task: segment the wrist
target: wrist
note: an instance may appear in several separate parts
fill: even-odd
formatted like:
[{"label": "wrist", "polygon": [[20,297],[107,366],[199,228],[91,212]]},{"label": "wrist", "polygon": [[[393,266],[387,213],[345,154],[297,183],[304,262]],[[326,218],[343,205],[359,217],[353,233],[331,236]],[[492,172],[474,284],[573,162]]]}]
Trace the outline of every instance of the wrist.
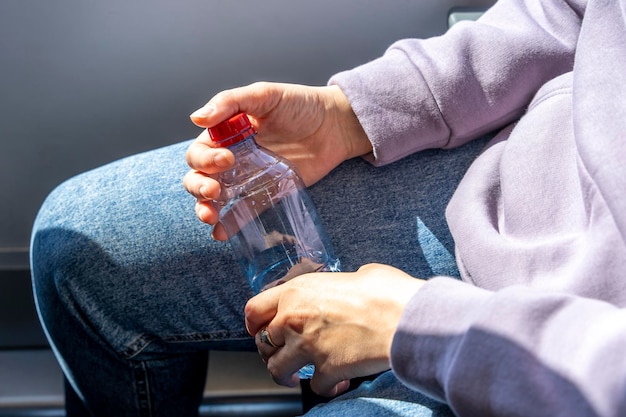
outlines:
[{"label": "wrist", "polygon": [[326,88],[330,89],[334,104],[338,114],[337,121],[343,137],[346,141],[346,159],[367,155],[372,152],[373,148],[371,143],[352,108],[352,107],[347,97],[338,85],[331,85]]}]

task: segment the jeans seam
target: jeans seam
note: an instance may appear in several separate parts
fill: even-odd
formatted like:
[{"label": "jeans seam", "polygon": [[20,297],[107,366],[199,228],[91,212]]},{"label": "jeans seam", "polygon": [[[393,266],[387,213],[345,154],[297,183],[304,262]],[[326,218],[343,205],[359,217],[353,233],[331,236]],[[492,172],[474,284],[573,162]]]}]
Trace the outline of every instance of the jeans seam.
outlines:
[{"label": "jeans seam", "polygon": [[133,369],[133,375],[138,409],[140,417],[150,417],[153,415],[152,410],[152,402],[151,400],[149,383],[146,368],[144,360],[137,362],[130,362]]},{"label": "jeans seam", "polygon": [[159,341],[169,343],[192,342],[203,342],[238,339],[238,340],[250,338],[246,331],[242,331],[232,332],[224,330],[210,333],[195,333],[183,335],[176,335],[160,337],[152,336],[144,334],[139,335],[136,339],[124,349],[121,353],[126,359],[131,359],[139,354],[149,346],[152,342]]}]

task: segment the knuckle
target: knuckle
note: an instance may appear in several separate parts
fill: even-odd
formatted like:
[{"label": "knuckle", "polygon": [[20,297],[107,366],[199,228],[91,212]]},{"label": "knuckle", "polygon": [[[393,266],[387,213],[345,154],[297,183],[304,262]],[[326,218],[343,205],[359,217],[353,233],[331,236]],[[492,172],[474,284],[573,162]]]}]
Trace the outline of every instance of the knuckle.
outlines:
[{"label": "knuckle", "polygon": [[288,385],[290,378],[286,377],[282,371],[276,366],[274,361],[269,358],[266,363],[267,363],[267,369],[274,382],[278,384],[283,386]]},{"label": "knuckle", "polygon": [[268,89],[270,85],[270,83],[266,81],[257,81],[250,84],[250,88],[256,90],[263,91]]},{"label": "knuckle", "polygon": [[368,263],[370,264],[361,265],[363,266],[359,267],[359,271],[363,272],[367,271],[371,271],[380,269],[384,267],[384,265],[376,263]]}]

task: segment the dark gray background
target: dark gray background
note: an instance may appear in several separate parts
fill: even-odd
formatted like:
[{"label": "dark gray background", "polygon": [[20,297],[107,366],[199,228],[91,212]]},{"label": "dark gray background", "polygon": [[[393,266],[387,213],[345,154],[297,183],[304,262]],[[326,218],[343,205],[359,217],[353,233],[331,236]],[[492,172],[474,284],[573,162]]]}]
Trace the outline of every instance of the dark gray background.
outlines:
[{"label": "dark gray background", "polygon": [[317,0],[313,1],[279,0],[250,1],[240,0],[1,0],[0,5],[0,181],[2,193],[0,200],[0,269],[27,269],[30,228],[38,208],[49,191],[57,184],[73,175],[123,156],[197,136],[198,130],[189,122],[188,115],[220,90],[261,80],[325,84],[330,75],[377,57],[395,40],[405,37],[425,37],[443,33],[447,28],[448,11],[453,7],[489,5],[491,0]]}]

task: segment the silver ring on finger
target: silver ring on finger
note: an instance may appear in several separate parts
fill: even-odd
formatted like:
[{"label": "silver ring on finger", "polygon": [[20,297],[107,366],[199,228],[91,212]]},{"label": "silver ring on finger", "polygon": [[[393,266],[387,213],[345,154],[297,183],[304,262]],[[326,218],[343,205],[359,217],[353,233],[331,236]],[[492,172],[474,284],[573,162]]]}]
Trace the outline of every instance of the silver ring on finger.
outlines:
[{"label": "silver ring on finger", "polygon": [[266,328],[265,328],[260,331],[260,341],[272,347],[273,348],[278,347],[274,344],[268,331]]}]

